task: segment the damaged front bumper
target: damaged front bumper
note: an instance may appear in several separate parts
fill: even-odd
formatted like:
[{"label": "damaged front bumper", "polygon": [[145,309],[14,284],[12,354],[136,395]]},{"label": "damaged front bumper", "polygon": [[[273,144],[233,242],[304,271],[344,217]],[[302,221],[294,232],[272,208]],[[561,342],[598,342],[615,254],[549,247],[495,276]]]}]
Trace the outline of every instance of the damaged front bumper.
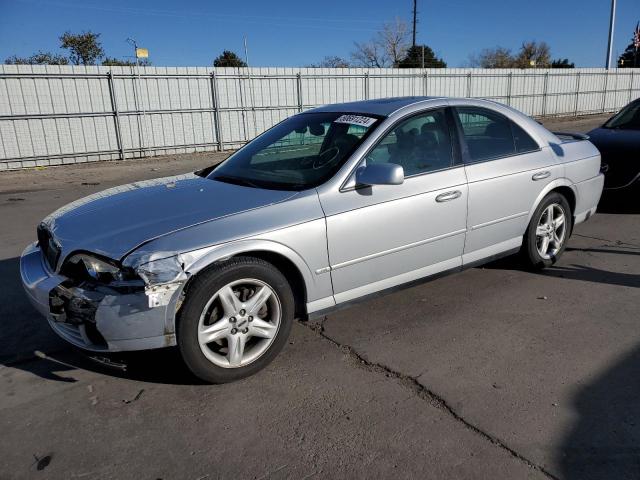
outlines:
[{"label": "damaged front bumper", "polygon": [[52,271],[44,261],[40,248],[34,243],[23,252],[20,263],[22,283],[31,302],[38,311],[46,317],[53,330],[66,341],[80,348],[96,352],[145,350],[175,345],[175,315],[181,299],[185,282],[121,291],[108,286],[79,283]]}]

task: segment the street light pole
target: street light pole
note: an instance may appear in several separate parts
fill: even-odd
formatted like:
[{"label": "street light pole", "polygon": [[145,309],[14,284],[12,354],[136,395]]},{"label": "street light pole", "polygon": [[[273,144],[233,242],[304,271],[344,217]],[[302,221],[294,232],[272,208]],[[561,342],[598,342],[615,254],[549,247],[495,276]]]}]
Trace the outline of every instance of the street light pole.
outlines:
[{"label": "street light pole", "polygon": [[606,62],[605,67],[607,70],[611,68],[611,64],[613,43],[614,28],[615,20],[616,0],[611,0],[611,8],[609,28],[608,44],[607,51]]},{"label": "street light pole", "polygon": [[412,40],[412,46],[415,47],[416,45],[416,33],[417,13],[417,0],[413,0],[413,19]]},{"label": "street light pole", "polygon": [[[126,42],[133,46],[134,50],[134,55],[136,59],[137,87],[138,94],[136,95],[140,105],[136,105],[137,109],[140,108],[142,112],[142,120],[139,114],[136,115],[138,122],[140,149],[140,155],[143,156],[145,147],[145,135],[147,130],[146,119],[146,111],[142,97],[142,93],[141,78],[137,43],[135,39],[131,38],[127,38]],[[136,90],[134,82],[134,92]]]}]

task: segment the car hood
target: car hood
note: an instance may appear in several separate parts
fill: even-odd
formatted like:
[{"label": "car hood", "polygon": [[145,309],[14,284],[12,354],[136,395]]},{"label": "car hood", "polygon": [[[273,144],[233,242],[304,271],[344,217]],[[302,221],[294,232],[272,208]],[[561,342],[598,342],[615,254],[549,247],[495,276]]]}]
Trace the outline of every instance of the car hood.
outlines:
[{"label": "car hood", "polygon": [[193,174],[177,176],[137,182],[104,190],[66,205],[45,218],[43,222],[49,229],[61,249],[61,258],[65,258],[71,252],[81,250],[97,253],[113,259],[121,259],[130,251],[151,240],[188,227],[283,201],[295,196],[297,192],[260,189],[230,184],[203,178]]},{"label": "car hood", "polygon": [[638,150],[640,143],[640,130],[611,129],[605,128],[596,128],[588,133],[589,139],[602,153],[617,152],[633,149]]}]

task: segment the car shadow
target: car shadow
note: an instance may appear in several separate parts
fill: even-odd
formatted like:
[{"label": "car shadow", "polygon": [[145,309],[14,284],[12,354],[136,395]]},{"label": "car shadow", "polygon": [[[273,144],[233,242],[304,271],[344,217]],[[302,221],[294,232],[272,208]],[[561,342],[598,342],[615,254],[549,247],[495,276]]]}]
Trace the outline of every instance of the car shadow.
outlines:
[{"label": "car shadow", "polygon": [[604,248],[585,248],[567,247],[566,251],[586,252],[597,253],[614,254],[625,255],[629,255],[633,256],[636,255],[640,255],[640,247],[635,247],[618,246],[616,247],[624,250],[616,250]]},{"label": "car shadow", "polygon": [[64,372],[82,369],[113,376],[152,383],[184,385],[203,384],[187,368],[176,348],[170,348],[140,352],[129,352],[104,356],[97,358],[73,348],[54,333],[45,320],[30,304],[21,284],[19,268],[19,257],[0,260],[0,276],[3,280],[3,300],[0,304],[0,365],[22,370],[47,380],[66,382],[76,382],[74,378],[65,376]]},{"label": "car shadow", "polygon": [[526,271],[527,269],[519,254],[514,254],[505,257],[499,258],[488,263],[480,265],[473,268],[484,269],[509,270],[521,270]]},{"label": "car shadow", "polygon": [[640,288],[640,275],[634,274],[615,272],[582,265],[556,266],[558,265],[536,272],[541,275],[567,279],[629,287]]},{"label": "car shadow", "polygon": [[640,214],[640,188],[636,188],[629,190],[617,191],[605,190],[603,193],[597,209],[598,213],[623,214]]},{"label": "car shadow", "polygon": [[635,348],[592,381],[581,387],[572,400],[577,418],[573,425],[566,435],[558,452],[557,462],[561,469],[563,478],[571,480],[603,480],[629,478],[640,478],[640,388],[640,348]]},{"label": "car shadow", "polygon": [[[565,266],[557,265],[541,270],[534,270],[528,269],[517,255],[502,258],[475,268],[481,268],[503,270],[517,270],[528,271],[540,275],[568,279],[630,287],[640,288],[640,275],[635,274],[615,272],[582,265],[569,265]],[[567,251],[591,252],[596,253],[628,255],[640,255],[640,249],[631,249],[617,250],[602,248],[582,248],[568,247]]]}]

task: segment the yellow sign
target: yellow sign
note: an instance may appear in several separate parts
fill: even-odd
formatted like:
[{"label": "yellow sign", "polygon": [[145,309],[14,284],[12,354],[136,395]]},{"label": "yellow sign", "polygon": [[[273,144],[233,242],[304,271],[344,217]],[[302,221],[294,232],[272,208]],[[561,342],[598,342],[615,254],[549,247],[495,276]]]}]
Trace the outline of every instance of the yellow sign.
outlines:
[{"label": "yellow sign", "polygon": [[148,58],[149,54],[148,49],[144,48],[136,48],[136,57],[139,58]]}]

